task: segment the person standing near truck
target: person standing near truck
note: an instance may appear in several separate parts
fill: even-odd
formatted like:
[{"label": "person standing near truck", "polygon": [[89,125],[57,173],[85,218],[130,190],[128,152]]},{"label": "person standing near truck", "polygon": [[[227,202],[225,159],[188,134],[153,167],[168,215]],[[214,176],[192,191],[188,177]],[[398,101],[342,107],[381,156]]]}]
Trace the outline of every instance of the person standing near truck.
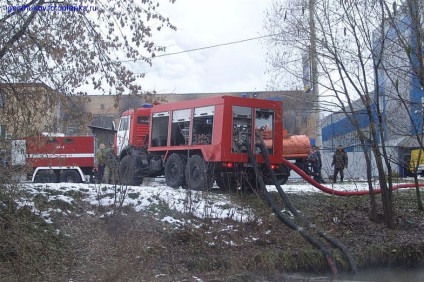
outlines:
[{"label": "person standing near truck", "polygon": [[334,166],[334,171],[333,180],[336,184],[338,172],[339,174],[340,172],[340,181],[343,182],[344,176],[344,169],[347,168],[348,164],[348,158],[347,154],[341,145],[339,145],[336,150],[333,156],[332,166]]},{"label": "person standing near truck", "polygon": [[321,170],[322,172],[322,159],[320,149],[318,146],[315,146],[314,149],[314,154],[317,161],[316,162],[312,167],[313,171],[316,175],[316,180],[320,183],[326,183],[322,177]]},{"label": "person standing near truck", "polygon": [[102,142],[99,146],[98,150],[96,152],[96,158],[98,170],[96,181],[97,184],[101,184],[103,180],[104,173],[106,162],[106,157],[105,146]]},{"label": "person standing near truck", "polygon": [[322,160],[320,150],[320,148],[316,146],[311,149],[311,152],[307,159],[310,163],[312,172],[312,175],[315,181],[319,183],[325,183],[321,175],[322,165]]},{"label": "person standing near truck", "polygon": [[108,184],[117,184],[118,180],[118,162],[114,153],[113,145],[111,144],[109,148],[105,150],[105,165],[104,178],[104,182]]}]

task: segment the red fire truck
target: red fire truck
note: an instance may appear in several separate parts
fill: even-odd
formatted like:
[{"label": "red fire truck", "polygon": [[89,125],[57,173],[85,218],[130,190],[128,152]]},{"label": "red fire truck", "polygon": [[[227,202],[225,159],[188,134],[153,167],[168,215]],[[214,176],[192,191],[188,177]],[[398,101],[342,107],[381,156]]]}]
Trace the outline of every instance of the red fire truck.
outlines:
[{"label": "red fire truck", "polygon": [[68,136],[49,134],[30,137],[19,140],[11,140],[11,156],[10,165],[24,167],[29,169],[28,177],[30,181],[37,182],[53,183],[56,182],[67,182],[78,183],[92,181],[93,170],[95,166],[95,140],[94,136]]},{"label": "red fire truck", "polygon": [[[139,185],[145,176],[154,177],[164,175],[167,185],[175,188],[181,186],[196,190],[201,190],[209,188],[214,180],[221,189],[228,190],[254,182],[256,176],[248,159],[247,146],[251,148],[256,157],[265,180],[270,183],[270,175],[264,164],[264,160],[257,144],[259,140],[255,133],[260,133],[265,140],[272,168],[281,184],[285,183],[289,175],[289,169],[282,165],[283,149],[282,102],[276,101],[229,96],[220,96],[193,100],[142,107],[136,110],[129,110],[123,113],[118,130],[116,134],[114,147],[120,160],[120,175],[122,184]],[[294,157],[305,156],[309,153],[309,139],[307,148],[303,148],[299,151],[290,150]]]}]

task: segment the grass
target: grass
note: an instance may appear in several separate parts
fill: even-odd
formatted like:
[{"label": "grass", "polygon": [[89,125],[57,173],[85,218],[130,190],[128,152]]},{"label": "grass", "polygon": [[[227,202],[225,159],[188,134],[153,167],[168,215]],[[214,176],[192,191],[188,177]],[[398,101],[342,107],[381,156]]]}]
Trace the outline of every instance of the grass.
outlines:
[{"label": "grass", "polygon": [[[35,206],[40,211],[52,208],[69,210],[70,215],[54,214],[54,224],[47,224],[28,208],[18,207],[8,195],[0,194],[0,264],[0,280],[17,281],[41,280],[46,281],[68,280],[149,281],[180,281],[189,280],[196,276],[208,281],[280,281],[287,273],[305,271],[314,273],[329,274],[329,267],[320,250],[313,247],[296,231],[289,228],[278,219],[260,196],[254,194],[232,195],[232,200],[243,208],[247,207],[255,211],[255,218],[248,222],[237,222],[230,219],[201,219],[175,211],[165,202],[157,198],[152,198],[150,208],[141,212],[136,212],[127,206],[118,213],[109,213],[113,207],[92,207],[83,200],[84,196],[81,190],[77,192],[61,191],[73,197],[73,203],[49,199],[58,195],[54,193],[34,195]],[[294,205],[315,227],[310,232],[318,238],[314,231],[319,228],[338,239],[350,249],[360,269],[371,266],[412,267],[422,263],[424,255],[423,212],[417,210],[415,191],[411,189],[394,191],[396,211],[397,230],[389,230],[381,223],[374,223],[368,220],[369,200],[368,196],[354,197],[339,197],[322,194],[289,195]],[[349,266],[342,252],[327,245],[340,271],[350,271]],[[180,227],[157,220],[169,216],[187,222]],[[285,208],[279,196],[274,192],[274,199],[281,209]],[[206,195],[209,205],[213,204],[215,195]],[[94,214],[86,214],[86,210],[92,210]],[[187,200],[187,205],[194,204]]]}]

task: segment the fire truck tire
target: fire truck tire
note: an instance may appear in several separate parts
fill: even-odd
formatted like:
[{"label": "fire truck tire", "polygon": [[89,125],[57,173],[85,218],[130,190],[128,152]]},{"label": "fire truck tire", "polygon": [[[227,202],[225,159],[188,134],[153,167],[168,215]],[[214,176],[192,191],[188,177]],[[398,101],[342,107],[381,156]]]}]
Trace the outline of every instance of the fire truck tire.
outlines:
[{"label": "fire truck tire", "polygon": [[57,177],[55,173],[53,172],[50,173],[46,171],[41,171],[38,171],[36,177],[35,175],[34,182],[37,183],[56,183],[57,181]]},{"label": "fire truck tire", "polygon": [[120,181],[122,185],[130,185],[137,186],[141,184],[143,180],[143,178],[140,179],[140,177],[136,178],[135,176],[136,164],[136,159],[130,155],[126,155],[121,161],[119,165],[119,171]]},{"label": "fire truck tire", "polygon": [[241,186],[241,191],[250,193],[253,192],[258,191],[258,185],[257,176],[252,174],[245,174],[247,175],[242,175],[238,180]]},{"label": "fire truck tire", "polygon": [[184,185],[184,173],[186,165],[186,163],[184,159],[181,155],[174,153],[170,155],[166,161],[165,166],[165,178],[167,185],[173,188],[178,188],[183,185]]},{"label": "fire truck tire", "polygon": [[208,190],[211,188],[212,184],[211,178],[208,172],[207,166],[203,159],[200,155],[194,155],[190,157],[187,163],[185,174],[186,183],[188,188],[192,190]]},{"label": "fire truck tire", "polygon": [[218,173],[216,176],[216,183],[220,190],[226,192],[236,191],[237,189],[237,182],[235,177],[233,176],[222,176]]},{"label": "fire truck tire", "polygon": [[60,175],[60,182],[71,183],[81,183],[81,177],[79,173],[75,170],[64,170]]},{"label": "fire truck tire", "polygon": [[[277,180],[277,184],[280,185],[284,185],[287,181],[289,177],[290,173],[290,172],[289,168],[284,165],[280,165],[279,168],[274,171],[275,176]],[[268,185],[275,185],[269,175],[268,174],[265,178],[265,183]]]}]

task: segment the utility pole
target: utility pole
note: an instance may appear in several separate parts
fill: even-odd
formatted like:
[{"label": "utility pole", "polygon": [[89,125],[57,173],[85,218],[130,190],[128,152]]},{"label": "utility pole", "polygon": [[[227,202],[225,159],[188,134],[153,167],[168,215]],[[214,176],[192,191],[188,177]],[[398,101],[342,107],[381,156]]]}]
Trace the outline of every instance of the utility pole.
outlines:
[{"label": "utility pole", "polygon": [[315,119],[315,146],[322,148],[322,128],[320,110],[319,96],[318,81],[317,53],[316,46],[316,33],[314,17],[315,7],[315,0],[309,0],[309,7],[310,41],[310,55],[311,61],[312,83],[314,105],[313,107]]}]

